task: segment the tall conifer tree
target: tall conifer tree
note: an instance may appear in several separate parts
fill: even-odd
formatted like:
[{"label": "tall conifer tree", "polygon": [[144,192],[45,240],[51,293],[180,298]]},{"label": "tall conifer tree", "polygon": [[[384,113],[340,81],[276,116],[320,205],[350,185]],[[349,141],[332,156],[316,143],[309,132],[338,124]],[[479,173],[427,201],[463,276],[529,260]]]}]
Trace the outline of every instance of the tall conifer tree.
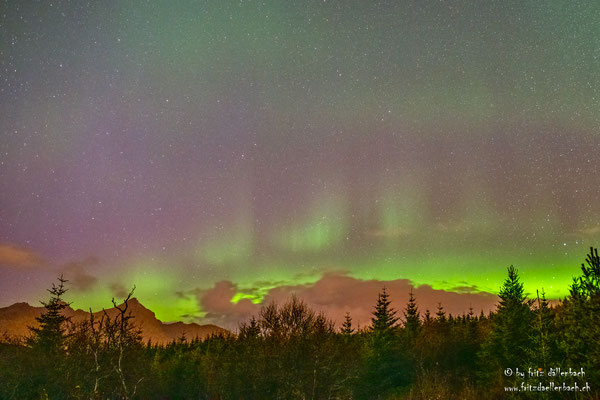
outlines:
[{"label": "tall conifer tree", "polygon": [[492,319],[492,332],[482,347],[481,359],[491,373],[487,376],[501,385],[502,378],[501,371],[506,368],[526,370],[529,366],[530,352],[533,347],[533,342],[531,334],[534,314],[531,309],[531,301],[527,300],[522,283],[519,277],[517,269],[511,265],[508,269],[508,276],[505,280],[499,292],[500,301],[495,314]]},{"label": "tall conifer tree", "polygon": [[389,332],[394,329],[399,318],[396,315],[396,311],[391,307],[391,303],[389,299],[389,295],[384,287],[382,292],[379,294],[375,310],[373,313],[371,330],[376,334]]},{"label": "tall conifer tree", "polygon": [[405,323],[404,325],[407,332],[412,339],[416,337],[420,329],[421,325],[420,314],[413,292],[412,287],[409,296],[409,300],[404,311]]}]

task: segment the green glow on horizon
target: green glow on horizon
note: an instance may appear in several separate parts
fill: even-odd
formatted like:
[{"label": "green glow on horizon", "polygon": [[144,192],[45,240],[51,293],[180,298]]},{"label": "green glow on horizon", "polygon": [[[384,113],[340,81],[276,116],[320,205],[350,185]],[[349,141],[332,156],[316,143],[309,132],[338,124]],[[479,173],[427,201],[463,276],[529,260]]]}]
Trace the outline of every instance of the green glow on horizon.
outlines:
[{"label": "green glow on horizon", "polygon": [[[111,300],[114,296],[114,295],[107,286],[99,286],[90,291],[81,291],[70,289],[67,293],[67,300],[73,309],[81,309],[87,312],[89,312],[90,307],[94,313],[95,312],[113,307]],[[119,298],[115,298],[115,302],[120,303]]]},{"label": "green glow on horizon", "polygon": [[416,256],[401,260],[385,260],[372,264],[369,269],[362,265],[355,265],[352,269],[351,275],[356,278],[365,280],[374,279],[380,280],[409,279],[416,285],[429,285],[436,289],[453,291],[457,288],[475,286],[475,291],[483,291],[493,293],[497,293],[506,276],[506,268],[510,265],[514,265],[518,270],[527,293],[534,294],[539,289],[544,289],[548,298],[560,298],[566,296],[573,276],[578,276],[580,271],[573,255],[538,255],[504,256],[490,252],[486,254],[454,254],[450,252],[442,256],[438,255],[421,257]]},{"label": "green glow on horizon", "polygon": [[[164,261],[144,260],[134,263],[124,276],[118,281],[123,283],[122,290],[130,291],[135,284],[135,290],[133,296],[137,298],[143,305],[154,312],[157,318],[164,322],[183,320],[182,315],[197,315],[199,311],[197,299],[193,296],[179,296],[175,293],[184,291],[189,284],[177,275],[173,273],[169,267]],[[123,299],[116,297],[115,300],[119,304]]]},{"label": "green glow on horizon", "polygon": [[[506,277],[506,268],[512,264],[517,268],[526,291],[532,298],[538,289],[546,292],[547,298],[553,299],[566,297],[573,276],[580,276],[580,264],[584,259],[588,249],[587,245],[579,245],[569,249],[567,255],[563,250],[568,246],[549,252],[516,252],[503,255],[501,250],[472,252],[446,250],[430,254],[409,254],[371,259],[351,260],[346,263],[339,261],[339,265],[345,265],[349,275],[355,279],[384,281],[408,278],[415,286],[428,285],[435,289],[450,291],[484,292],[497,293]],[[162,262],[147,260],[135,263],[126,275],[114,281],[132,286],[122,286],[126,291],[136,284],[135,295],[144,306],[155,312],[157,318],[165,322],[180,320],[191,321],[204,315],[195,294],[175,295],[183,290],[181,279],[169,271]],[[254,304],[261,304],[270,290],[284,286],[310,285],[321,279],[323,269],[289,262],[285,264],[262,263],[231,279],[238,289],[230,300],[233,304],[247,298]],[[90,306],[94,311],[112,307],[110,300],[114,295],[107,286],[99,285],[94,290],[85,292],[71,291],[69,301],[73,301],[73,307],[87,310]],[[207,282],[205,287],[210,288],[213,282]],[[119,305],[122,300],[116,296],[115,300]],[[303,267],[305,272],[297,273]]]},{"label": "green glow on horizon", "polygon": [[[354,264],[349,275],[360,280],[384,280],[408,279],[416,286],[428,285],[437,290],[479,292],[497,293],[506,277],[506,269],[511,263],[495,262],[484,255],[468,256],[462,255],[450,255],[446,257],[417,258],[406,260],[393,260],[374,263],[363,262]],[[512,263],[517,267],[526,292],[530,296],[534,296],[537,290],[544,290],[548,299],[565,298],[573,277],[579,275],[580,271],[572,256],[538,258],[532,255],[522,258],[520,263]],[[268,291],[277,285],[267,285],[236,293],[230,302],[236,303],[243,299],[249,299],[255,304],[262,303]],[[310,285],[319,280],[321,275],[301,280],[292,280],[287,282],[288,285]],[[440,268],[444,271],[444,279],[440,279]]]}]

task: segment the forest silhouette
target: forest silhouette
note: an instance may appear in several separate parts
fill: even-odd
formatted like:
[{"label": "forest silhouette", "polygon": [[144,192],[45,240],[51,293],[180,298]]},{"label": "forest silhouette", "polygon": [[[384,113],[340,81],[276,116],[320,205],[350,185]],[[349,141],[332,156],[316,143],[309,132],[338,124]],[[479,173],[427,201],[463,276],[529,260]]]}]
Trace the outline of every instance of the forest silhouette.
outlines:
[{"label": "forest silhouette", "polygon": [[340,329],[326,316],[311,309],[300,299],[293,297],[283,304],[269,303],[247,322],[240,324],[237,334],[217,334],[204,339],[182,337],[168,344],[144,343],[128,307],[133,292],[119,305],[113,300],[117,313],[90,314],[87,320],[75,323],[64,315],[67,280],[62,277],[49,289],[50,299],[42,303],[45,309],[27,338],[3,337],[0,341],[0,399],[381,399],[413,399],[600,398],[600,260],[597,249],[592,248],[581,268],[581,274],[571,281],[569,295],[555,304],[549,304],[542,289],[530,298],[526,295],[517,269],[510,265],[500,290],[498,308],[488,314],[476,314],[473,309],[462,315],[447,314],[441,304],[434,310],[420,310],[413,292],[407,293],[408,301],[401,309],[395,309],[384,286],[375,302],[370,326],[356,330],[348,313]]}]

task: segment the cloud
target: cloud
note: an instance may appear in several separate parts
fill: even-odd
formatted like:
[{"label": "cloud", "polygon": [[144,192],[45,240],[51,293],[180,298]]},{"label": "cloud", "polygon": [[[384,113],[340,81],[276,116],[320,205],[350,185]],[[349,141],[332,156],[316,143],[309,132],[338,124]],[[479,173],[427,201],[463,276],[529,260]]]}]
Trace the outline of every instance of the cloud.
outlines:
[{"label": "cloud", "polygon": [[463,286],[457,286],[452,288],[451,290],[452,292],[461,293],[479,293],[482,291],[475,285],[465,285]]},{"label": "cloud", "polygon": [[45,262],[41,256],[34,251],[9,243],[0,244],[0,265],[2,265],[19,268],[30,268],[43,266]]},{"label": "cloud", "polygon": [[[280,304],[286,302],[293,294],[303,300],[314,310],[323,312],[340,325],[346,312],[350,313],[356,326],[364,327],[369,325],[378,294],[385,286],[394,307],[400,317],[408,299],[411,288],[422,314],[428,308],[434,315],[438,302],[442,304],[447,313],[458,315],[468,312],[471,306],[477,314],[482,310],[487,313],[495,308],[498,298],[495,294],[479,291],[473,286],[468,286],[456,288],[458,292],[434,289],[428,285],[422,285],[413,289],[412,281],[401,279],[386,281],[357,279],[339,272],[325,274],[316,282],[303,285],[282,285],[269,290],[263,300],[262,305],[274,301]],[[227,281],[218,282],[212,289],[198,292],[199,303],[206,314],[205,322],[215,323],[230,329],[235,329],[238,323],[259,312],[261,305],[252,303],[249,299],[240,300],[237,304],[230,301],[236,293],[243,292],[234,283]]]},{"label": "cloud", "polygon": [[130,292],[130,289],[129,289],[122,284],[120,283],[113,283],[109,285],[109,288],[112,293],[114,297],[119,299],[122,298],[126,298]]},{"label": "cloud", "polygon": [[98,259],[94,257],[89,257],[85,259],[74,261],[68,263],[59,268],[59,270],[69,282],[70,285],[76,290],[84,291],[90,289],[97,283],[98,279],[87,272],[87,268],[92,268],[98,265],[99,263]]},{"label": "cloud", "polygon": [[326,274],[314,284],[274,288],[268,294],[264,300],[285,301],[291,294],[295,294],[317,310],[323,311],[339,324],[346,312],[350,312],[355,322],[361,326],[369,325],[376,300],[384,285],[395,308],[402,317],[402,311],[408,300],[411,288],[422,313],[427,309],[432,311],[436,309],[438,303],[442,303],[446,311],[455,315],[466,313],[471,305],[477,312],[482,309],[488,311],[494,308],[497,300],[496,296],[490,293],[480,292],[459,293],[442,290],[437,290],[428,285],[423,285],[413,289],[413,283],[406,279],[400,279],[387,281],[371,280],[362,280],[339,274]]},{"label": "cloud", "polygon": [[69,286],[77,290],[87,290],[92,288],[96,283],[98,279],[87,272],[87,269],[97,266],[99,262],[97,258],[93,257],[72,261],[60,266],[44,259],[35,251],[9,243],[2,243],[0,246],[0,266],[4,266],[23,270],[27,269],[32,270],[36,270],[43,267],[47,272],[51,273],[62,274],[69,282]]},{"label": "cloud", "polygon": [[259,312],[260,306],[253,303],[248,299],[242,299],[236,303],[232,303],[231,300],[238,291],[237,287],[234,283],[227,281],[216,282],[214,288],[204,291],[199,291],[199,303],[202,309],[205,313],[204,321],[231,329],[235,329],[239,323],[248,319]]}]

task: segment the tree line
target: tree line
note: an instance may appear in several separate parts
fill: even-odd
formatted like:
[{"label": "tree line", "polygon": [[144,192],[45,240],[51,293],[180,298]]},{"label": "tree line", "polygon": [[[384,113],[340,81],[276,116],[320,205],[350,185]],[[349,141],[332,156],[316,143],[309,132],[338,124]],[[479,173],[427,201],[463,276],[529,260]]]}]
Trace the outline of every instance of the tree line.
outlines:
[{"label": "tree line", "polygon": [[[591,249],[578,277],[574,278],[567,297],[552,306],[541,290],[528,299],[516,268],[510,266],[499,292],[500,300],[494,312],[476,314],[472,308],[466,314],[454,316],[445,312],[442,303],[434,310],[420,310],[413,292],[408,293],[408,301],[401,310],[394,309],[385,287],[377,297],[370,326],[356,330],[351,315],[347,314],[339,330],[326,316],[311,309],[301,300],[294,297],[284,304],[266,304],[259,314],[240,326],[237,334],[215,335],[202,340],[183,337],[168,344],[143,343],[141,333],[127,309],[133,290],[119,307],[113,298],[117,314],[96,316],[90,311],[89,319],[75,325],[63,314],[67,281],[61,277],[49,290],[50,297],[29,336],[23,339],[7,338],[0,339],[0,399],[330,399],[420,399],[599,398],[600,370],[600,260],[597,249]],[[563,387],[540,390],[551,381]],[[551,370],[573,374],[548,376]]]}]

